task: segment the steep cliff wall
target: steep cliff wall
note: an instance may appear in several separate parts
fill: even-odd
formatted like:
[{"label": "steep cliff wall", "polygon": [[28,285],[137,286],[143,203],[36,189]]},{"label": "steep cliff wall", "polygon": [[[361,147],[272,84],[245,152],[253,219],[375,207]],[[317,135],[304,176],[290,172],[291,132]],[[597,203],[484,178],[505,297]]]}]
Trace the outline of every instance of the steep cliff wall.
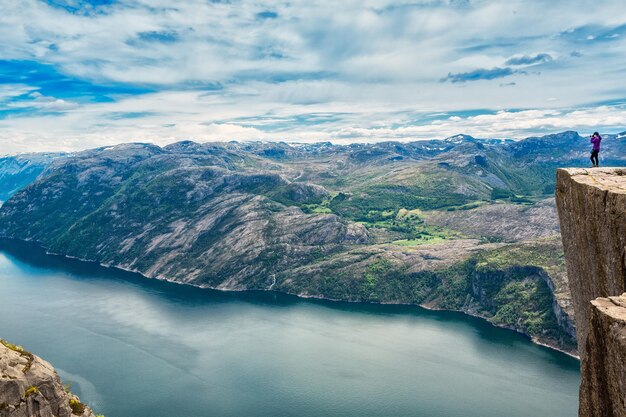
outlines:
[{"label": "steep cliff wall", "polygon": [[583,417],[626,417],[626,294],[621,296],[626,290],[626,169],[622,168],[602,169],[558,169],[556,196],[571,292],[576,316],[578,345],[582,363],[579,415]]},{"label": "steep cliff wall", "polygon": [[590,317],[590,333],[586,343],[586,356],[582,364],[582,374],[585,379],[581,388],[580,409],[580,416],[626,417],[626,294],[619,297],[599,298],[591,302],[592,306]]},{"label": "steep cliff wall", "polygon": [[557,173],[557,185],[556,196],[564,249],[566,256],[568,277],[576,316],[579,351],[584,355],[586,337],[589,331],[590,301],[598,297],[617,296],[626,291],[626,169],[601,169],[560,169]]},{"label": "steep cliff wall", "polygon": [[74,416],[95,417],[92,411],[81,403],[77,397],[66,390],[56,372],[49,363],[17,346],[4,341],[0,340],[0,417],[70,417]]}]

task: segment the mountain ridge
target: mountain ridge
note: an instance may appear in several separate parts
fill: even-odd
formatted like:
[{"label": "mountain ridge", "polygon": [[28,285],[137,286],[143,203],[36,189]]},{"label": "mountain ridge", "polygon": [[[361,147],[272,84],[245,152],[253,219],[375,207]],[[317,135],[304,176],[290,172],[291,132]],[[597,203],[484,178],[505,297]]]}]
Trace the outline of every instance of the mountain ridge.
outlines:
[{"label": "mountain ridge", "polygon": [[[557,232],[555,208],[539,206],[552,193],[554,166],[575,159],[588,146],[580,135],[567,131],[556,139],[573,145],[573,151],[557,145],[548,149],[532,147],[546,139],[533,139],[523,146],[504,141],[487,142],[464,136],[435,149],[432,142],[337,145],[322,144],[294,146],[283,143],[197,143],[185,140],[164,147],[134,143],[83,151],[52,161],[33,183],[14,194],[0,209],[0,236],[38,242],[52,252],[139,272],[147,276],[218,289],[281,291],[302,296],[354,301],[416,304],[465,312],[485,317],[497,325],[512,328],[550,345],[573,353],[573,320],[564,289],[567,285]],[[606,152],[607,160],[624,158],[626,140],[617,140]],[[481,228],[493,218],[502,219],[500,226]],[[476,221],[463,223],[457,213],[467,213]],[[544,222],[546,226],[539,236],[531,229]],[[516,221],[517,233],[506,233],[505,228]],[[554,260],[544,257],[539,249],[554,256]]]}]

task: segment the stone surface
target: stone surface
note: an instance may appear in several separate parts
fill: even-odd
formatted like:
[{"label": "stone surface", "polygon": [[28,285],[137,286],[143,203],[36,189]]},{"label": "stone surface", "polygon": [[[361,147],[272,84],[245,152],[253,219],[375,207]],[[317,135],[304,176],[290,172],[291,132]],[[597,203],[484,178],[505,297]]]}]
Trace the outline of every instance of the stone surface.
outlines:
[{"label": "stone surface", "polygon": [[576,316],[578,345],[581,359],[581,379],[579,417],[626,417],[626,294],[618,296],[626,291],[626,168],[600,168],[596,169],[558,169],[556,196],[571,292]]},{"label": "stone surface", "polygon": [[86,406],[81,414],[73,414],[70,401],[80,404],[78,397],[66,391],[58,375],[49,363],[34,355],[6,342],[0,341],[0,417],[69,417],[74,416],[95,417],[91,409]]},{"label": "stone surface", "polygon": [[616,296],[626,291],[626,168],[597,168],[593,169],[558,169],[557,174],[557,182],[556,197],[571,293],[576,317],[579,352],[583,357],[588,330],[590,307],[589,302],[598,297]]},{"label": "stone surface", "polygon": [[472,237],[490,237],[509,242],[513,242],[536,239],[554,236],[559,234],[559,228],[554,199],[547,199],[530,206],[504,203],[488,205],[471,210],[455,211],[440,211],[424,212],[424,218],[427,223],[456,230]]},{"label": "stone surface", "polygon": [[581,391],[581,401],[580,416],[626,417],[626,293],[619,297],[599,298],[591,302],[590,331],[586,344],[586,356],[582,366],[582,373],[585,378],[585,389]]}]

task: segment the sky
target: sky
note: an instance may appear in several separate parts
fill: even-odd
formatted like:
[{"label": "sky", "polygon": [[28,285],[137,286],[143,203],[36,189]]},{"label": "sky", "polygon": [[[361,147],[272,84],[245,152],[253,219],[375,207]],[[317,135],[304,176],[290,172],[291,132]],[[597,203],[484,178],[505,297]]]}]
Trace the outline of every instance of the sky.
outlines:
[{"label": "sky", "polygon": [[300,142],[331,141],[335,143],[420,140],[446,137],[462,133],[477,137],[520,138],[568,130],[614,133],[626,131],[626,3],[622,0],[423,0],[401,1],[377,0],[253,0],[0,0],[0,154],[41,151],[69,151],[126,142],[150,142],[162,145],[181,140],[211,141],[248,140]]}]

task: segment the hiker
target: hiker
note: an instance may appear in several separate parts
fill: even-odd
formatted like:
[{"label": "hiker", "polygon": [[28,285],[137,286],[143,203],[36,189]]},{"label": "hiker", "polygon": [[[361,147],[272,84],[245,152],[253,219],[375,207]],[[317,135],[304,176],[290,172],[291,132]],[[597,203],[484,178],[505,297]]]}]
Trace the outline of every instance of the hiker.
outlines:
[{"label": "hiker", "polygon": [[598,156],[600,149],[600,144],[602,139],[598,132],[594,132],[589,141],[593,144],[593,148],[591,152],[591,157],[590,157],[592,164],[593,167],[598,167],[599,165],[599,161]]}]

